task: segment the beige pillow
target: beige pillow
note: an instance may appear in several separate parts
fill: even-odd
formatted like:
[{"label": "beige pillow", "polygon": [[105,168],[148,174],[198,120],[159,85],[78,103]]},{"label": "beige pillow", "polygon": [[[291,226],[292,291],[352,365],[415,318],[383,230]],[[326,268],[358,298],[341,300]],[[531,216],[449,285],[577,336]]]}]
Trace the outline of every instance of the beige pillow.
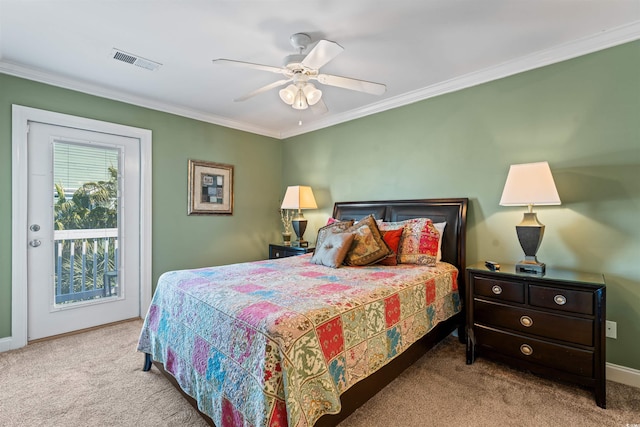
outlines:
[{"label": "beige pillow", "polygon": [[322,246],[322,242],[326,235],[333,233],[338,233],[342,232],[346,230],[353,225],[353,220],[348,220],[344,221],[337,221],[325,226],[320,228],[317,235],[316,242],[316,247]]},{"label": "beige pillow", "polygon": [[344,263],[348,265],[359,266],[371,265],[385,258],[393,253],[384,240],[379,230],[373,215],[369,215],[358,222],[345,231],[355,233],[355,237],[350,249],[345,258]]},{"label": "beige pillow", "polygon": [[334,268],[338,268],[343,262],[345,257],[351,246],[355,236],[354,233],[349,232],[335,233],[328,232],[323,235],[322,241],[319,244],[317,243],[311,262],[315,264],[322,265]]}]

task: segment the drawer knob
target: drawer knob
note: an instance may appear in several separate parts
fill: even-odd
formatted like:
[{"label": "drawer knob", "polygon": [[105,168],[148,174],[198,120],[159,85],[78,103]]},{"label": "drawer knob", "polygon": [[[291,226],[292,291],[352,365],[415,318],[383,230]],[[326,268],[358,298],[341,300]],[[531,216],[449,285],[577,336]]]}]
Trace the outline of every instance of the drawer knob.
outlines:
[{"label": "drawer knob", "polygon": [[520,318],[520,322],[523,326],[527,327],[531,327],[533,324],[533,320],[528,316],[523,316]]},{"label": "drawer knob", "polygon": [[526,344],[522,344],[520,347],[520,351],[525,355],[528,356],[532,354],[533,354],[533,349],[530,345]]},{"label": "drawer knob", "polygon": [[491,289],[494,294],[498,295],[502,293],[502,288],[498,285],[493,285],[493,287]]},{"label": "drawer knob", "polygon": [[281,256],[280,252],[275,252],[275,257],[280,257]]},{"label": "drawer knob", "polygon": [[554,302],[559,305],[563,305],[566,304],[567,300],[565,296],[559,294],[554,296]]}]

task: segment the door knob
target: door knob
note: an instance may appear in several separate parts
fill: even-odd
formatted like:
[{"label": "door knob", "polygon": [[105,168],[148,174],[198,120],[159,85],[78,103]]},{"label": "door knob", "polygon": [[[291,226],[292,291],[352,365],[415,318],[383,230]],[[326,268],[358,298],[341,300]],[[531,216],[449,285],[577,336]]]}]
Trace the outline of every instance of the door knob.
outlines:
[{"label": "door knob", "polygon": [[31,241],[30,240],[29,245],[33,247],[37,247],[41,245],[41,241],[37,239],[35,239]]}]

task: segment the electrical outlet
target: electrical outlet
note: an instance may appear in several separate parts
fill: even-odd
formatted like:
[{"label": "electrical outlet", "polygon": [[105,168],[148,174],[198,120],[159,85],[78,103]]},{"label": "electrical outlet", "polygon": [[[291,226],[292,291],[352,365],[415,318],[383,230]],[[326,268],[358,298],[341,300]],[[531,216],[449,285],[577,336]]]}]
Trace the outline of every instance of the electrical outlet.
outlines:
[{"label": "electrical outlet", "polygon": [[617,323],[613,321],[606,321],[606,337],[612,338],[613,339],[617,339]]}]

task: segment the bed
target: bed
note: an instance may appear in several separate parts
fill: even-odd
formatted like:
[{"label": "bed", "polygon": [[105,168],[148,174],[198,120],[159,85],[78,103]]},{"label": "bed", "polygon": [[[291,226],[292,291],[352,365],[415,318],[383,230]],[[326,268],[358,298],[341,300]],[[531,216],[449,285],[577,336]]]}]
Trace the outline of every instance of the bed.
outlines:
[{"label": "bed", "polygon": [[312,254],[294,257],[191,270],[167,272],[161,276],[140,336],[138,350],[145,353],[145,370],[150,370],[152,362],[178,388],[211,425],[226,426],[252,425],[287,426],[336,425],[391,381],[429,349],[456,329],[462,342],[464,337],[463,310],[467,198],[398,201],[340,202],[334,205],[333,218],[340,220],[360,220],[371,215],[388,223],[428,217],[435,223],[446,223],[441,242],[441,261],[430,267],[413,264],[331,268],[311,263]]}]

